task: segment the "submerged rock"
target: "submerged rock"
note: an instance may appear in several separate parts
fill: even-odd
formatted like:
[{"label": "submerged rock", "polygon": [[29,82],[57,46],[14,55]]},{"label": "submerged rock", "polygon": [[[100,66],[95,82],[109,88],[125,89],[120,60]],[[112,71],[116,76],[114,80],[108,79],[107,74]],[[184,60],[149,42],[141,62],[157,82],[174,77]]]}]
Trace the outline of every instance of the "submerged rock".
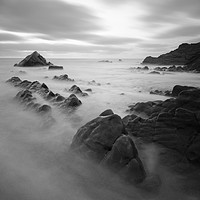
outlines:
[{"label": "submerged rock", "polygon": [[15,66],[23,67],[30,66],[34,67],[35,66],[46,66],[51,64],[52,63],[45,61],[47,60],[36,51],[33,52],[33,53],[29,55],[20,62],[19,63],[14,65]]},{"label": "submerged rock", "polygon": [[74,137],[71,145],[71,149],[81,154],[88,158],[92,159],[115,172],[118,173],[127,180],[128,180],[134,183],[138,183],[143,181],[145,179],[146,175],[143,165],[138,155],[138,152],[133,141],[130,136],[128,136],[126,131],[125,131],[123,122],[119,115],[113,114],[112,110],[108,110],[103,112],[105,114],[94,119],[83,126],[78,130]]}]

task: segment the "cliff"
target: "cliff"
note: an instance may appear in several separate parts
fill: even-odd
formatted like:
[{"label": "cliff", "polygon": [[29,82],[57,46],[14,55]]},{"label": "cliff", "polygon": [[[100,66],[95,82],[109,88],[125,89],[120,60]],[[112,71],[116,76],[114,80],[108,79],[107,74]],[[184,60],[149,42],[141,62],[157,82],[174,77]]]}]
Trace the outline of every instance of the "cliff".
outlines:
[{"label": "cliff", "polygon": [[185,65],[185,68],[188,70],[195,70],[200,71],[200,42],[198,43],[191,44],[185,43],[181,44],[178,48],[168,53],[160,55],[159,57],[153,57],[149,56],[144,59],[142,63],[145,64],[149,64],[168,65]]}]

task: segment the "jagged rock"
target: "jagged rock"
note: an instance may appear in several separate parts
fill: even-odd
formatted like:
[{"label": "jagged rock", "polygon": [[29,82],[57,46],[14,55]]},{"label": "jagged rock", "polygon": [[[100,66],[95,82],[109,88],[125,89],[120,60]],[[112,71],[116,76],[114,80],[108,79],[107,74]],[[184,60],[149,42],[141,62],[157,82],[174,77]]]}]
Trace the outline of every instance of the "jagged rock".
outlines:
[{"label": "jagged rock", "polygon": [[58,80],[70,81],[74,81],[74,79],[70,79],[67,74],[63,74],[65,75],[55,76],[52,78]]},{"label": "jagged rock", "polygon": [[20,64],[15,64],[14,66],[24,67],[27,66],[33,66],[31,67],[38,66],[45,66],[51,64],[50,62],[47,62],[45,58],[40,55],[37,51],[34,51],[33,53],[29,55],[20,62],[18,63]]},{"label": "jagged rock", "polygon": [[[61,108],[71,108],[76,107],[82,104],[82,102],[73,94],[71,95],[67,98],[64,97],[59,94],[55,94],[51,91],[49,90],[47,85],[43,83],[43,84],[37,81],[33,81],[33,82],[26,80],[22,81],[17,77],[13,77],[9,79],[6,82],[10,83],[17,87],[23,88],[24,90],[20,92],[19,93],[16,97],[20,97],[21,98],[19,99],[24,101],[24,97],[28,102],[32,108],[33,106],[36,111],[36,107],[39,108],[40,106],[40,104],[39,103],[37,107],[36,105],[32,103],[33,98],[32,93],[33,92],[37,93],[52,104]],[[47,105],[46,107],[42,107],[41,109],[48,110],[48,109]],[[84,93],[81,94],[84,95]]]},{"label": "jagged rock", "polygon": [[51,65],[50,65],[48,69],[49,70],[63,70],[63,66]]},{"label": "jagged rock", "polygon": [[74,93],[75,94],[81,94],[83,96],[88,96],[88,94],[83,92],[82,91],[78,86],[74,85],[69,89],[69,91]]},{"label": "jagged rock", "polygon": [[176,49],[168,53],[160,55],[159,57],[153,57],[149,56],[144,59],[142,63],[145,64],[150,64],[169,65],[184,65],[184,67],[180,68],[173,67],[169,70],[173,71],[175,70],[175,71],[179,70],[180,71],[184,70],[185,71],[189,71],[193,70],[200,71],[200,43],[196,43],[192,44],[183,43]]},{"label": "jagged rock", "polygon": [[127,180],[136,183],[143,181],[145,179],[146,175],[143,165],[138,155],[138,152],[133,141],[127,134],[124,129],[124,125],[119,115],[113,114],[110,115],[110,111],[108,116],[100,116],[89,122],[80,128],[77,132],[74,137],[71,145],[71,149],[75,151],[80,153],[85,156],[94,160],[102,165],[107,167],[112,170],[118,173]]},{"label": "jagged rock", "polygon": [[82,102],[75,96],[77,95],[72,94],[66,99],[65,100],[65,101],[59,106],[63,108],[70,107],[76,107],[82,104]]}]

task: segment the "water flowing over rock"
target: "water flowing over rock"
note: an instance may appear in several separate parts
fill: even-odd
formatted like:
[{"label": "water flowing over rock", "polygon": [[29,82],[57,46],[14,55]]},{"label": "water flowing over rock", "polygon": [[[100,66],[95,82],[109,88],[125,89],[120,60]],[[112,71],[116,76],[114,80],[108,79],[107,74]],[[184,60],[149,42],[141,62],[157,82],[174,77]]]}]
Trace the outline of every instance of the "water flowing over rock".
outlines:
[{"label": "water flowing over rock", "polygon": [[[180,70],[189,71],[193,70],[200,71],[200,43],[196,43],[192,44],[183,43],[176,49],[168,53],[160,55],[159,57],[153,57],[149,56],[144,59],[142,63],[145,64],[149,64],[168,65],[184,65],[184,67],[179,69]],[[176,68],[171,68],[171,71],[174,71],[175,69]]]},{"label": "water flowing over rock", "polygon": [[23,67],[30,66],[34,67],[35,66],[46,66],[52,64],[52,63],[45,61],[47,60],[36,51],[33,52],[33,53],[29,55],[20,62],[19,63],[14,65],[15,66]]},{"label": "water flowing over rock", "polygon": [[137,183],[141,182],[145,179],[146,175],[143,165],[138,155],[138,152],[132,139],[127,133],[125,130],[123,122],[120,116],[119,116],[110,111],[112,110],[107,110],[100,116],[94,119],[83,126],[78,130],[73,139],[71,146],[72,150],[79,153],[87,158],[90,158],[94,160],[104,166],[119,174],[127,180],[133,183]]}]

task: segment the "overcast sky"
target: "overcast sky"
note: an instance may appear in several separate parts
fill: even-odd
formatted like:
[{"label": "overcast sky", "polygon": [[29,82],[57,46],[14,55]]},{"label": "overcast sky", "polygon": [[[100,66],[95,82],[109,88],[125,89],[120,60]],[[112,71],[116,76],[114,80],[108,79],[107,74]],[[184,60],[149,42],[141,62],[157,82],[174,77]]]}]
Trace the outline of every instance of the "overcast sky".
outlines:
[{"label": "overcast sky", "polygon": [[157,56],[173,49],[177,48],[179,44],[186,42],[191,43],[200,42],[200,0],[0,0],[0,57],[23,57],[35,50],[39,51],[43,55],[47,57],[62,57],[66,58],[77,57],[86,57],[93,58],[97,57],[106,58],[142,58],[151,55]]}]

